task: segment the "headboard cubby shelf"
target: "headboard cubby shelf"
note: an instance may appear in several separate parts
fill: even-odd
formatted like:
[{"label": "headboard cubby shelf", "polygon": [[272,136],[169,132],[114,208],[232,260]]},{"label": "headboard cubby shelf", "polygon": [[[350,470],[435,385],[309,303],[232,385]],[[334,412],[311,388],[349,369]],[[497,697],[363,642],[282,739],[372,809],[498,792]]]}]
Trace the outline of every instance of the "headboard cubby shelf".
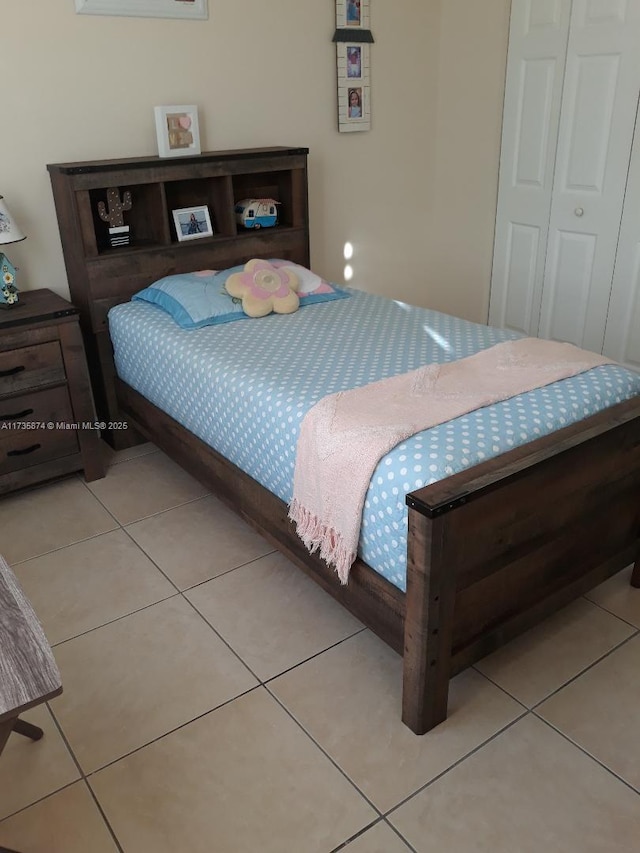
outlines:
[{"label": "headboard cubby shelf", "polygon": [[[107,325],[107,311],[162,276],[206,268],[222,269],[256,257],[282,257],[309,267],[309,239],[307,185],[307,148],[271,147],[205,153],[192,157],[169,158],[147,157],[48,164],[71,297],[80,313],[99,419],[107,422],[119,419],[113,384],[115,372]],[[270,228],[247,230],[236,224],[235,205],[241,198],[275,198],[278,203],[278,225]],[[180,242],[177,237],[172,212],[177,209],[207,205],[214,235]],[[108,223],[99,216],[100,205],[108,212],[108,190],[116,190],[125,225],[129,226],[128,245],[112,246]],[[126,431],[105,436],[116,447],[129,443]]]}]

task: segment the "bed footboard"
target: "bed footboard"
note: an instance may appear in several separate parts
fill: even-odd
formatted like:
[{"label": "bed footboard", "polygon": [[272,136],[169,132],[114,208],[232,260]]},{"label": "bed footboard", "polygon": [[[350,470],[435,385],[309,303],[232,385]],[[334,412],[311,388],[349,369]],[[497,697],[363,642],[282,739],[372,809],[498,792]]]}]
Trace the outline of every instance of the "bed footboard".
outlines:
[{"label": "bed footboard", "polygon": [[409,495],[409,540],[404,658],[403,721],[416,733],[422,734],[446,718],[449,678],[635,560],[631,584],[640,587],[640,400],[636,398],[458,475]]},{"label": "bed footboard", "polygon": [[[108,310],[162,277],[212,266],[221,270],[254,257],[282,257],[309,267],[307,149],[278,147],[211,153],[161,164],[153,157],[49,165],[72,298],[78,307],[94,386],[105,422],[127,419],[129,424],[203,482],[288,557],[404,657],[403,719],[414,732],[424,733],[446,717],[449,679],[453,675],[635,559],[631,584],[640,588],[640,396],[408,496],[407,594],[357,559],[345,587],[317,555],[309,555],[289,520],[285,504],[116,377],[107,319]],[[96,200],[111,186],[137,186],[143,204],[134,210],[138,244],[116,251],[108,250],[106,226],[95,219]],[[210,198],[220,233],[211,241],[178,242],[172,232],[169,198]],[[261,235],[238,233],[233,210],[234,191],[245,186],[248,195],[279,192],[285,228],[266,229]],[[112,441],[130,443],[136,435],[132,431],[113,433]]]},{"label": "bed footboard", "polygon": [[403,593],[358,559],[352,568],[348,585],[342,587],[333,571],[316,556],[308,554],[289,521],[285,504],[120,380],[115,380],[119,406],[131,423],[219,496],[332,595],[404,657],[403,720],[416,734],[425,733],[447,717],[449,678],[635,560],[632,584],[640,587],[640,398],[618,405],[587,420],[409,495],[407,593]]}]

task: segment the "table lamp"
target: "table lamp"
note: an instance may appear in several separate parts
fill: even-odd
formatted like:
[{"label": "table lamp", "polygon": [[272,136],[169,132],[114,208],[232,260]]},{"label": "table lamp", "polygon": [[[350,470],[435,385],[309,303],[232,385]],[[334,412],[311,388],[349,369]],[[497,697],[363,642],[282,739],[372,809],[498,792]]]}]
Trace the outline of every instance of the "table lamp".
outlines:
[{"label": "table lamp", "polygon": [[[0,309],[12,308],[18,301],[18,295],[16,283],[16,269],[8,259],[4,253],[0,253]],[[8,244],[24,240],[27,236],[22,234],[6,205],[2,196],[0,196],[0,244]]]}]

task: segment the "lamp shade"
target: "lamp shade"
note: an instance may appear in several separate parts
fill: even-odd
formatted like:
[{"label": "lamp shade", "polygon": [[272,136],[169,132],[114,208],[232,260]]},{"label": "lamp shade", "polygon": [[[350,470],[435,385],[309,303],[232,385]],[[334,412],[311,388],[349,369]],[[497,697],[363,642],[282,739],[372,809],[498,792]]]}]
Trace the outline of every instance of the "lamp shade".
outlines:
[{"label": "lamp shade", "polygon": [[21,232],[14,219],[7,207],[2,196],[0,196],[0,244],[7,244],[17,242],[25,239],[26,235]]}]

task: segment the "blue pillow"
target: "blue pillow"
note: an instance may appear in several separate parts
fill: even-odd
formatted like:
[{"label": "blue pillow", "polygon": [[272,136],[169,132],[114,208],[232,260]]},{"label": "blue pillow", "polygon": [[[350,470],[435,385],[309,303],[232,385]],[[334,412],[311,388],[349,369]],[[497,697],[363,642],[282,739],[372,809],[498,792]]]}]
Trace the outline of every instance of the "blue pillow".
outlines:
[{"label": "blue pillow", "polygon": [[[244,265],[238,265],[221,271],[203,270],[198,272],[168,276],[155,282],[132,297],[132,301],[145,301],[156,305],[166,311],[181,328],[190,330],[250,318],[243,311],[241,301],[233,298],[225,290],[226,282],[230,275],[244,270]],[[300,280],[300,307],[338,299],[348,298],[350,294],[327,282],[306,268],[289,261],[276,259],[269,261],[276,266],[287,266],[293,268]]]},{"label": "blue pillow", "polygon": [[205,270],[193,273],[168,276],[155,282],[132,297],[132,301],[144,301],[157,305],[169,314],[182,329],[196,329],[211,325],[215,325],[248,318],[242,308],[241,302],[232,298],[224,289],[224,283],[214,271]]}]

